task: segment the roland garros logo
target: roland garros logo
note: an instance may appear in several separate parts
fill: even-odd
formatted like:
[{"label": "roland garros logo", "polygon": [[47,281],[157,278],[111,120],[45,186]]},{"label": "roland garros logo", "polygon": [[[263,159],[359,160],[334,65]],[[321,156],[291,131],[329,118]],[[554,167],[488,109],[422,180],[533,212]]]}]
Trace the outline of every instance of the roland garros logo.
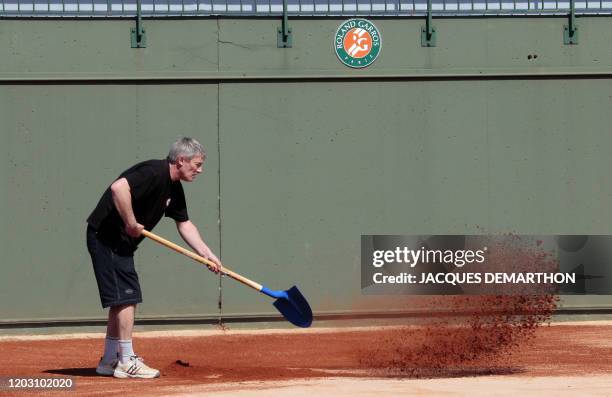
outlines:
[{"label": "roland garros logo", "polygon": [[374,62],[380,53],[381,47],[381,36],[379,31],[373,23],[365,19],[358,18],[348,20],[342,23],[336,31],[334,45],[335,51],[340,61],[346,65],[353,68],[363,68],[368,66]]}]

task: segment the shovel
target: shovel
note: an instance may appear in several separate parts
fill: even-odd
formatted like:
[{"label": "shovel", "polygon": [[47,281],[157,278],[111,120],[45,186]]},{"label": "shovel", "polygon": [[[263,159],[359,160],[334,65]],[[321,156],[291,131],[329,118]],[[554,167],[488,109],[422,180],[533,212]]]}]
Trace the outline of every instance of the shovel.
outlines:
[{"label": "shovel", "polygon": [[[286,291],[276,290],[272,290],[247,278],[240,275],[223,266],[220,270],[220,272],[264,294],[276,299],[273,304],[276,308],[288,321],[297,326],[305,328],[309,327],[312,322],[312,312],[308,302],[295,285]],[[208,266],[212,266],[213,262],[203,257],[176,244],[148,231],[143,230],[142,234],[147,237],[192,259]]]}]

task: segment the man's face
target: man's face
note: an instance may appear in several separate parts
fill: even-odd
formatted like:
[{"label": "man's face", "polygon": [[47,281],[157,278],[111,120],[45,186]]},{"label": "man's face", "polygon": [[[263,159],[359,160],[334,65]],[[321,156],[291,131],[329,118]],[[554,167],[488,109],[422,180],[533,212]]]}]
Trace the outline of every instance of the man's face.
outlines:
[{"label": "man's face", "polygon": [[178,162],[179,167],[178,168],[181,180],[189,182],[193,181],[197,175],[203,171],[203,166],[204,160],[202,156],[198,155],[189,160],[181,157]]}]

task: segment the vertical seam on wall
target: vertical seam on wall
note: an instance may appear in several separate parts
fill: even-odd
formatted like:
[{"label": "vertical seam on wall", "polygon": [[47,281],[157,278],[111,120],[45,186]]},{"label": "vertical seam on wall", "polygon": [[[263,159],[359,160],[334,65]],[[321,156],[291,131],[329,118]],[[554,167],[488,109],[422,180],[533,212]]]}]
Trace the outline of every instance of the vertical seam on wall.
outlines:
[{"label": "vertical seam on wall", "polygon": [[[217,86],[217,142],[218,176],[218,221],[219,243],[219,257],[222,258],[222,241],[221,202],[221,171],[220,124],[220,95],[221,81],[218,79]],[[219,325],[223,327],[223,297],[222,293],[223,281],[222,273],[219,273],[218,296]],[[218,73],[220,70],[220,24],[219,17],[217,17],[217,57]]]},{"label": "vertical seam on wall", "polygon": [[491,190],[491,156],[489,132],[489,97],[490,81],[485,81],[485,129],[484,127],[485,135],[486,147],[487,165],[486,169],[487,171],[486,176],[487,182],[487,224],[486,228],[485,233],[489,234],[492,233],[491,228],[492,219],[491,210],[492,203]]}]

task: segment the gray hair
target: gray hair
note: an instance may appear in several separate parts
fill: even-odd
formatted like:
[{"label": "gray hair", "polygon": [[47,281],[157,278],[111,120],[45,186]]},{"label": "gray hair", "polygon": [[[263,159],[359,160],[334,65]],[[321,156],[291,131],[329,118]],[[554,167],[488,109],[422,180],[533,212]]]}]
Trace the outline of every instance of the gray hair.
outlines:
[{"label": "gray hair", "polygon": [[174,164],[180,156],[185,157],[190,160],[197,155],[201,155],[205,160],[206,156],[205,150],[202,145],[196,140],[192,138],[188,137],[183,137],[173,143],[170,149],[169,153],[167,157],[170,163]]}]

